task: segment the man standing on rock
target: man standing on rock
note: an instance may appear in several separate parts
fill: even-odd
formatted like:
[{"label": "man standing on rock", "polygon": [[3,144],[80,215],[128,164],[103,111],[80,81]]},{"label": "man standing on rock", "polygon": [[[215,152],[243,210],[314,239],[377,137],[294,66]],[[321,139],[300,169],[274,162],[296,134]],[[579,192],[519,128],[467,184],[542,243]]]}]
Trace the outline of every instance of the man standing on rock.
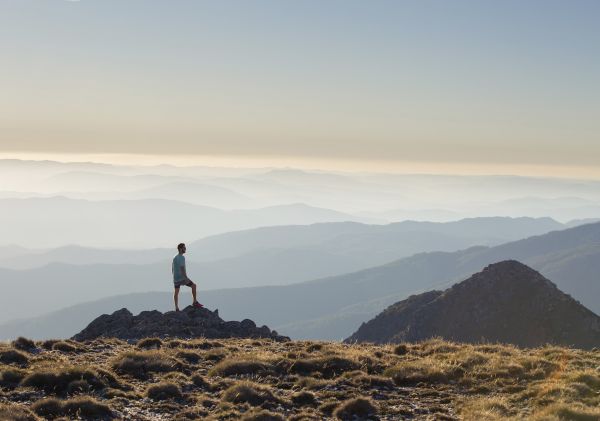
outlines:
[{"label": "man standing on rock", "polygon": [[178,302],[178,297],[181,285],[191,287],[193,298],[193,306],[199,308],[204,306],[197,301],[196,290],[196,285],[187,275],[185,263],[185,258],[183,255],[186,251],[186,247],[184,243],[181,243],[177,245],[178,253],[173,259],[172,268],[174,287],[174,297],[175,311],[179,311]]}]

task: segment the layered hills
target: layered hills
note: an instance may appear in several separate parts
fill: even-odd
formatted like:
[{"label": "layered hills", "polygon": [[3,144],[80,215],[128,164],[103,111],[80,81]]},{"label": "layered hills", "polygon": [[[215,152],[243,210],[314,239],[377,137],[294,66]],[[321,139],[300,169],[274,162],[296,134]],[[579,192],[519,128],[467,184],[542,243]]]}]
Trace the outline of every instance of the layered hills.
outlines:
[{"label": "layered hills", "polygon": [[[556,283],[559,288],[596,313],[600,313],[600,286],[597,275],[600,271],[600,223],[595,223],[533,237],[493,247],[476,247],[456,252],[442,252],[422,253],[383,265],[348,274],[284,286],[226,289],[200,292],[200,301],[213,308],[219,308],[228,319],[239,320],[247,317],[261,324],[265,324],[293,338],[327,339],[340,340],[351,335],[361,323],[370,320],[387,307],[412,295],[435,289],[444,289],[495,262],[513,259],[528,265]],[[86,322],[100,314],[112,312],[123,307],[139,312],[153,307],[165,312],[172,306],[172,298],[167,291],[111,297],[71,307],[43,317],[0,326],[0,337],[13,337],[20,335],[71,336],[83,328]]]},{"label": "layered hills", "polygon": [[467,343],[509,343],[525,347],[535,347],[549,343],[588,349],[600,345],[600,318],[595,314],[561,291],[550,281],[534,270],[516,261],[512,260],[490,265],[480,272],[444,291],[432,291],[412,296],[389,307],[376,317],[360,327],[346,342],[415,342],[435,337]]}]

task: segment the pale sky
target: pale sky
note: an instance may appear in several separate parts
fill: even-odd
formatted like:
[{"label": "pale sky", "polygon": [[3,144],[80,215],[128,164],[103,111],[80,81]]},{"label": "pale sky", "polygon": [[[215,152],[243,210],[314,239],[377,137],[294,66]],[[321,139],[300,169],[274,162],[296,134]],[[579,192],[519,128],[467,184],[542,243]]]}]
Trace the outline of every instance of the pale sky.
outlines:
[{"label": "pale sky", "polygon": [[432,163],[451,166],[535,168],[571,168],[574,173],[600,169],[600,2],[592,0],[362,1],[343,0],[319,1],[78,0],[0,0],[0,154],[131,154],[151,156],[210,156],[312,161]]}]

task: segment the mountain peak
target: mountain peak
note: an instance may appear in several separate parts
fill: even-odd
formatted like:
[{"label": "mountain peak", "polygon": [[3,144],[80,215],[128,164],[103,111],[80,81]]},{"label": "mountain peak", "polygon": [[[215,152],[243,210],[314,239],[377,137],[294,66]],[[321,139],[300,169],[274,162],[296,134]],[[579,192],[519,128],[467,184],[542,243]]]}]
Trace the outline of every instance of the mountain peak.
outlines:
[{"label": "mountain peak", "polygon": [[470,343],[487,342],[504,342],[529,347],[539,346],[550,343],[587,348],[600,346],[600,318],[592,312],[564,293],[538,272],[514,259],[488,265],[480,272],[442,292],[434,291],[410,297],[389,307],[378,316],[362,326],[347,341],[393,342],[418,341],[438,336],[446,339]]}]

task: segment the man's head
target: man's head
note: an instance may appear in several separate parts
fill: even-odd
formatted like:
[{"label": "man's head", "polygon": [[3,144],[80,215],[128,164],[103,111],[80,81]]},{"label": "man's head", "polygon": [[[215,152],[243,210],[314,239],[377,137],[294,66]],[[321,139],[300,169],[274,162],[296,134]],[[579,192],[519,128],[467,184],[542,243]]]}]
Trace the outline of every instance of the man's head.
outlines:
[{"label": "man's head", "polygon": [[185,243],[181,243],[177,245],[178,252],[182,254],[186,252],[186,248]]}]

